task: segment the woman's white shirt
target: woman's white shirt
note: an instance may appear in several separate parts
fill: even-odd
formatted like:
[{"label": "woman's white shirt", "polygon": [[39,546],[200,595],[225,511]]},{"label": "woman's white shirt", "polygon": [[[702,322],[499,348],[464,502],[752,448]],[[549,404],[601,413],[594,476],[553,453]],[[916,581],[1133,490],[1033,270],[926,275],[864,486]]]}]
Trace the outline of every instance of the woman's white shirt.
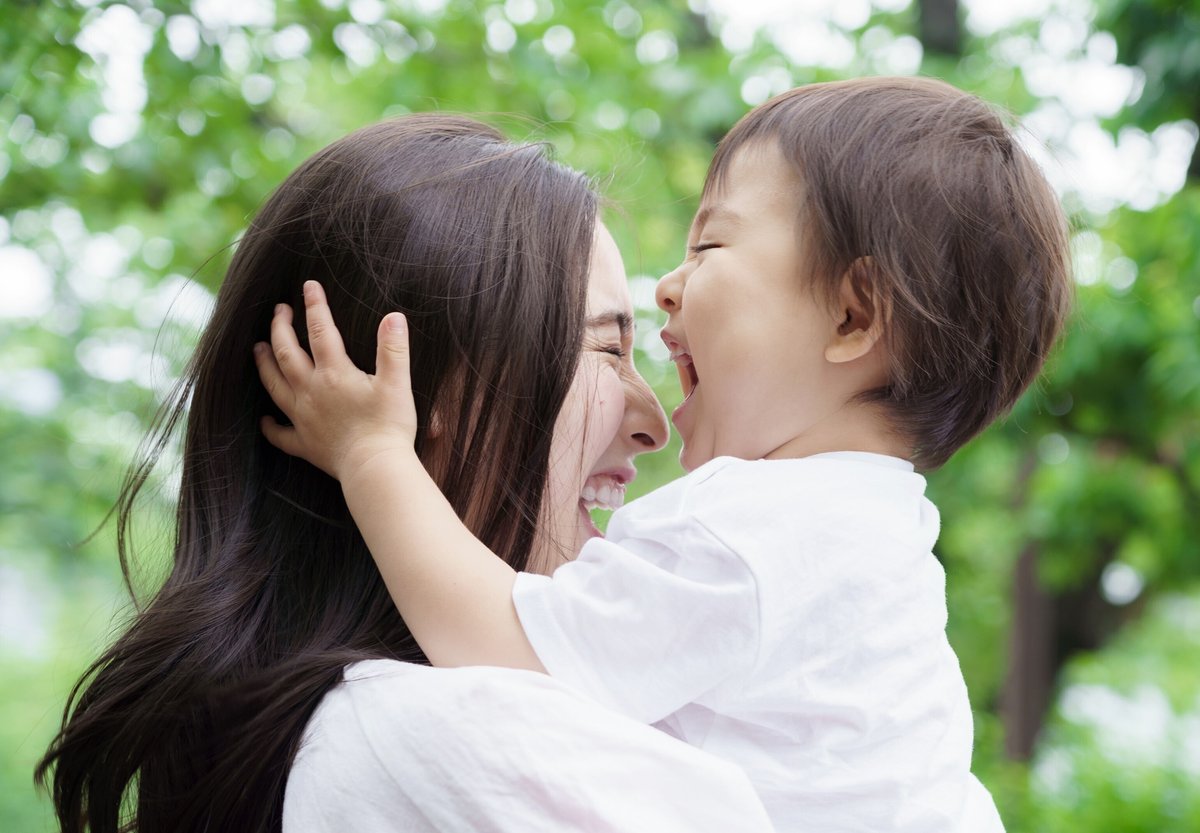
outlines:
[{"label": "woman's white shirt", "polygon": [[283,833],[395,833],[399,831],[494,832],[580,831],[682,833],[771,831],[765,810],[741,769],[594,703],[544,674],[497,668],[440,669],[377,659],[348,666],[342,683],[326,694],[309,723],[288,780],[283,811]]}]

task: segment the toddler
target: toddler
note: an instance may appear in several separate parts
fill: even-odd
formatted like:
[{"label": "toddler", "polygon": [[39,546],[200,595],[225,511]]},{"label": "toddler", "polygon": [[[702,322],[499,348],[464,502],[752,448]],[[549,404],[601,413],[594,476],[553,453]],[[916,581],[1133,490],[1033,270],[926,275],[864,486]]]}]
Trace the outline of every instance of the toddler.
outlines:
[{"label": "toddler", "polygon": [[274,352],[258,350],[262,377],[295,427],[263,421],[269,441],[335,475],[400,610],[434,665],[492,664],[544,670],[607,705],[744,767],[778,830],[994,833],[1003,830],[992,799],[970,772],[972,717],[958,661],[946,640],[945,573],[932,552],[940,522],[920,472],[936,467],[1011,406],[1036,376],[1062,325],[1070,294],[1066,227],[1052,189],[997,115],[981,101],[936,80],[877,78],[808,86],[781,95],[750,111],[721,142],[710,169],[683,262],[657,285],[657,303],[668,317],[663,333],[687,396],[671,418],[682,437],[686,476],[615,512],[607,532],[549,577],[515,573],[467,533],[411,451],[416,422],[407,387],[407,340],[401,315],[383,321],[377,376],[367,377],[337,354],[336,332],[318,285],[305,286],[315,365],[328,371],[316,378],[290,326],[273,327]]}]

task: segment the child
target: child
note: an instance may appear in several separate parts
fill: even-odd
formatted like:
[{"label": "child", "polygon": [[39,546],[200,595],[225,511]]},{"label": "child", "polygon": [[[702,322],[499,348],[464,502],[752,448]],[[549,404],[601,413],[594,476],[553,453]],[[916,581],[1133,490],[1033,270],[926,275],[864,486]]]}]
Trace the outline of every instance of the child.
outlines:
[{"label": "child", "polygon": [[377,376],[367,377],[346,361],[318,286],[305,287],[317,377],[282,314],[272,330],[283,370],[260,349],[260,371],[294,429],[263,421],[269,441],[336,476],[396,603],[435,665],[494,664],[545,670],[617,709],[744,767],[779,830],[989,833],[1003,829],[990,796],[970,773],[972,719],[958,662],[945,637],[944,572],[932,552],[940,521],[918,472],[936,467],[1011,406],[1037,374],[1061,327],[1070,297],[1066,225],[1050,187],[998,117],[982,102],[938,81],[908,78],[859,80],[797,88],[752,110],[722,141],[710,170],[683,263],[658,283],[657,302],[669,317],[663,332],[687,396],[672,418],[684,442],[681,461],[690,474],[613,514],[608,531],[550,577],[514,573],[466,532],[411,453],[415,422],[407,390],[407,343],[401,315],[384,319]]}]

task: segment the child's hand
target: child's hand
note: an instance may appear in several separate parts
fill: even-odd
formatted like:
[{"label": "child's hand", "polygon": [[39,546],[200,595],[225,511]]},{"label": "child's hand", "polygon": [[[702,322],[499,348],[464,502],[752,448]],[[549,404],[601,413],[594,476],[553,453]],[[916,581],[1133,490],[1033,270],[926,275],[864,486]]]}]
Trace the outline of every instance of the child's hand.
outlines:
[{"label": "child's hand", "polygon": [[381,454],[403,451],[412,454],[418,421],[412,396],[406,321],[401,313],[390,313],[382,319],[378,332],[376,376],[363,373],[348,357],[320,284],[309,280],[303,286],[311,359],[299,343],[292,325],[293,312],[289,305],[277,305],[271,325],[271,344],[256,343],[254,352],[260,378],[273,401],[293,423],[291,427],[282,426],[270,415],[262,419],[262,431],[271,444],[289,454],[301,457],[344,483],[360,466]]}]

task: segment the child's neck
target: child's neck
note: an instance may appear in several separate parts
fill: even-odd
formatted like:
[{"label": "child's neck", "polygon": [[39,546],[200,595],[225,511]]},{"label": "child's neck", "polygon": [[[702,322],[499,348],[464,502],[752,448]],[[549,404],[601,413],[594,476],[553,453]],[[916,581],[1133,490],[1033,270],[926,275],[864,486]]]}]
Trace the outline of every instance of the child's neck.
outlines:
[{"label": "child's neck", "polygon": [[821,453],[841,451],[866,452],[910,460],[912,453],[911,444],[896,432],[878,407],[856,403],[849,403],[829,417],[762,456],[767,459],[790,459],[806,457]]}]

